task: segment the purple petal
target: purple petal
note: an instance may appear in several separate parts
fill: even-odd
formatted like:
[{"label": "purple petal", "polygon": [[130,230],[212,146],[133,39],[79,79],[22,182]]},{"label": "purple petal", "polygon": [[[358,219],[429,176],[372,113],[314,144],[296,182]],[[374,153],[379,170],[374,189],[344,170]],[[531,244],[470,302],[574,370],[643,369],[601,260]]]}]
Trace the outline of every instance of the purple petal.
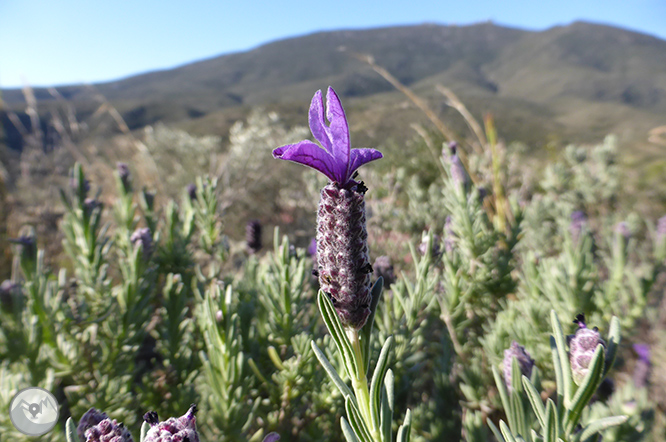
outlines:
[{"label": "purple petal", "polygon": [[320,90],[314,94],[309,111],[309,123],[310,129],[315,138],[326,150],[328,152],[332,154],[332,143],[329,129],[324,120],[323,98]]},{"label": "purple petal", "polygon": [[352,149],[350,155],[351,158],[349,172],[350,176],[357,169],[363,165],[367,163],[383,157],[382,153],[375,149],[369,148],[360,148],[358,149]]},{"label": "purple petal", "polygon": [[333,88],[329,87],[327,93],[327,118],[330,123],[329,131],[332,143],[333,154],[340,165],[344,164],[346,176],[344,177],[344,181],[340,181],[341,184],[345,184],[351,175],[350,167],[350,151],[351,149],[349,137],[349,130],[345,114],[339,99]]},{"label": "purple petal", "polygon": [[305,140],[296,144],[283,146],[273,150],[273,154],[274,158],[292,161],[312,168],[324,174],[332,181],[342,183],[345,176],[346,168],[346,164],[342,164],[335,158],[317,145],[310,141]]}]

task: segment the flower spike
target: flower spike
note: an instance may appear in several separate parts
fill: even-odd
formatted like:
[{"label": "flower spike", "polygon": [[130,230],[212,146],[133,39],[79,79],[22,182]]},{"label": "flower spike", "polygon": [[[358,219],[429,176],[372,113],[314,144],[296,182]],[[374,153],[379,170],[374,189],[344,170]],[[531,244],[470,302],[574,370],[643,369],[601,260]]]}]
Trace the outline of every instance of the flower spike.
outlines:
[{"label": "flower spike", "polygon": [[324,119],[324,105],[321,91],[317,91],[312,100],[309,112],[309,125],[314,138],[320,143],[321,147],[306,139],[295,144],[287,145],[274,149],[273,154],[275,158],[296,162],[312,168],[324,174],[334,183],[343,188],[356,183],[352,177],[355,171],[364,164],[383,157],[380,152],[371,148],[351,149],[349,130],[344,110],[337,95],[330,86],[327,91],[326,116]]}]

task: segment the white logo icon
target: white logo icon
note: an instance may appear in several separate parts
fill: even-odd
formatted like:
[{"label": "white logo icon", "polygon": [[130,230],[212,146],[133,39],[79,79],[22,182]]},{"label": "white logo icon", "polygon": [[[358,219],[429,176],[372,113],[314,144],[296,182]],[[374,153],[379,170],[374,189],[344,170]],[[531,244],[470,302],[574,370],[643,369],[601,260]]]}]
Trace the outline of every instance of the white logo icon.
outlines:
[{"label": "white logo icon", "polygon": [[9,410],[12,423],[18,431],[30,436],[37,436],[42,435],[52,430],[55,426],[59,417],[59,406],[57,401],[53,394],[46,390],[38,387],[30,387],[20,391],[15,395],[10,404]]}]

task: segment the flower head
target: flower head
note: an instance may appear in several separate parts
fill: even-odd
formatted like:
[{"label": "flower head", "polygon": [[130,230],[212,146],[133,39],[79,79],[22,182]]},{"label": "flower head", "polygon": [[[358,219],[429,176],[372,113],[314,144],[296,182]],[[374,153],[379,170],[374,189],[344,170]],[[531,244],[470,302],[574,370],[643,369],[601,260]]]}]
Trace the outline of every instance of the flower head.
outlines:
[{"label": "flower head", "polygon": [[597,327],[591,329],[587,327],[584,315],[580,313],[573,322],[578,324],[578,328],[573,336],[569,336],[570,360],[573,380],[579,386],[589,371],[589,366],[597,346],[600,344],[605,348],[606,346],[605,341],[602,339]]},{"label": "flower head", "polygon": [[324,118],[324,107],[321,91],[317,91],[312,100],[309,112],[309,123],[311,131],[316,140],[320,143],[321,147],[309,140],[304,140],[297,143],[280,147],[274,150],[272,155],[276,158],[296,162],[312,168],[324,174],[334,183],[343,188],[356,183],[352,178],[355,171],[361,166],[371,161],[382,158],[382,154],[378,151],[371,148],[351,149],[349,130],[345,114],[339,99],[334,90],[329,86],[327,94],[326,118],[328,125]]},{"label": "flower head", "polygon": [[86,442],[86,438],[85,433],[88,429],[93,427],[109,417],[105,413],[94,408],[90,408],[81,418],[77,427],[77,433],[81,442]]},{"label": "flower head", "polygon": [[529,377],[535,364],[535,362],[523,346],[519,345],[517,341],[513,341],[510,347],[504,351],[503,367],[505,383],[509,392],[513,391],[512,384],[512,369],[513,359],[516,358],[522,375]]},{"label": "flower head", "polygon": [[178,418],[170,418],[166,421],[160,422],[156,412],[149,412],[144,415],[144,421],[148,423],[150,427],[143,442],[181,442],[185,441],[192,442],[200,442],[196,428],[196,420],[195,416],[196,410],[196,405],[192,405],[186,414]]}]

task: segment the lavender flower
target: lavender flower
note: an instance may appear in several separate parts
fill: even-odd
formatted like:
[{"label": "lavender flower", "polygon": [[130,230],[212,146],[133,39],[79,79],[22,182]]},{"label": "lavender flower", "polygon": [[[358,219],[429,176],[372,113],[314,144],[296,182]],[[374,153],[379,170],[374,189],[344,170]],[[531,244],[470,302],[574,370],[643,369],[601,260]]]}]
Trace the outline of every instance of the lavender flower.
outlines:
[{"label": "lavender flower", "polygon": [[597,327],[591,329],[587,328],[584,315],[580,313],[574,321],[579,327],[573,336],[568,337],[570,351],[569,355],[573,380],[579,386],[589,370],[589,366],[595,351],[599,344],[606,346],[604,341],[601,337]]},{"label": "lavender flower", "polygon": [[186,190],[188,195],[191,201],[192,200],[193,201],[197,199],[197,188],[196,184],[192,183],[191,183],[186,186]]},{"label": "lavender flower", "polygon": [[574,242],[577,242],[587,222],[587,218],[584,212],[580,211],[574,211],[571,215],[571,221],[569,226],[569,230],[571,235]]},{"label": "lavender flower", "polygon": [[123,187],[126,193],[131,192],[130,173],[129,168],[127,164],[119,161],[116,165],[117,171]]},{"label": "lavender flower", "polygon": [[246,228],[246,241],[247,249],[252,253],[256,253],[260,251],[262,247],[262,227],[261,223],[257,220],[252,220],[247,223]]},{"label": "lavender flower", "polygon": [[616,225],[614,229],[615,233],[619,234],[620,235],[626,240],[628,240],[631,236],[631,231],[628,226],[626,222],[621,222]]},{"label": "lavender flower", "polygon": [[30,261],[35,261],[37,254],[37,246],[35,238],[31,233],[26,235],[22,235],[18,238],[8,240],[11,242],[19,245],[18,255],[23,259]]},{"label": "lavender flower", "polygon": [[122,423],[118,423],[115,419],[113,420],[106,418],[85,431],[86,442],[133,442],[132,436]]},{"label": "lavender flower", "polygon": [[[469,186],[470,180],[469,176],[456,152],[458,147],[457,142],[453,141],[449,143],[448,148],[450,155],[448,158],[450,165],[450,171],[451,177],[456,184],[466,190]],[[446,147],[443,152],[443,155],[446,156]]]},{"label": "lavender flower", "polygon": [[104,420],[109,418],[105,413],[100,411],[94,408],[90,408],[81,418],[77,427],[77,433],[81,442],[86,442],[85,432],[90,428],[95,426]]},{"label": "lavender flower", "polygon": [[634,385],[638,388],[645,387],[649,379],[651,363],[650,348],[647,344],[634,344],[633,347],[634,351],[638,354],[639,358],[634,368],[633,377]]},{"label": "lavender flower", "polygon": [[167,421],[159,422],[157,413],[153,411],[145,414],[144,419],[151,427],[148,431],[143,442],[199,442],[199,437],[196,428],[196,420],[195,415],[197,407],[193,404],[185,415],[178,418],[169,418]]},{"label": "lavender flower", "polygon": [[377,150],[369,148],[351,149],[348,125],[345,114],[338,97],[333,89],[329,86],[327,94],[327,104],[326,117],[330,124],[326,124],[324,117],[323,99],[321,91],[317,91],[312,100],[309,112],[309,123],[312,134],[324,149],[306,139],[295,144],[282,146],[274,150],[272,155],[276,158],[296,162],[315,169],[327,176],[331,182],[341,188],[351,188],[358,184],[352,178],[353,173],[361,166],[371,161],[382,158],[382,154]]},{"label": "lavender flower", "polygon": [[139,228],[134,231],[130,237],[130,241],[133,245],[138,246],[139,244],[143,247],[142,251],[144,259],[149,259],[152,253],[153,243],[151,230],[147,228]]},{"label": "lavender flower", "polygon": [[396,279],[394,268],[388,256],[380,256],[375,259],[375,261],[373,265],[373,269],[376,274],[377,278],[382,276],[383,282],[385,287],[388,287],[394,283],[395,283]]},{"label": "lavender flower", "polygon": [[0,307],[4,307],[10,310],[13,306],[13,302],[15,294],[20,290],[20,286],[12,281],[10,280],[4,280],[0,285]]},{"label": "lavender flower", "polygon": [[330,86],[327,93],[326,123],[324,116],[324,109],[321,91],[317,91],[313,97],[309,113],[310,130],[322,147],[308,140],[277,148],[272,152],[275,158],[296,162],[315,169],[327,176],[332,181],[322,190],[317,217],[317,272],[321,288],[330,298],[345,328],[358,329],[362,328],[371,312],[370,274],[373,270],[369,262],[365,213],[364,194],[367,189],[363,182],[354,181],[354,172],[362,165],[382,157],[381,153],[373,148],[351,149],[347,120],[339,99]]},{"label": "lavender flower", "polygon": [[510,394],[512,391],[512,362],[515,357],[517,359],[520,369],[522,375],[529,377],[535,364],[535,362],[523,346],[519,345],[517,341],[513,341],[509,349],[504,350],[503,368],[505,383]]}]

